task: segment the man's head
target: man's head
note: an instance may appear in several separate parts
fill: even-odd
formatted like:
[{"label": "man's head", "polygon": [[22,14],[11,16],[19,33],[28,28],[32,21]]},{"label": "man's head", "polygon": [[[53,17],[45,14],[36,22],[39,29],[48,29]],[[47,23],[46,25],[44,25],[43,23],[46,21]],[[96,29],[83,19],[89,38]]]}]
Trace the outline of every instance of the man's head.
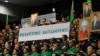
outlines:
[{"label": "man's head", "polygon": [[83,20],[81,24],[81,30],[86,30],[88,26],[87,27],[88,23],[86,20]]},{"label": "man's head", "polygon": [[40,24],[40,20],[38,18],[36,21],[36,24]]},{"label": "man's head", "polygon": [[86,11],[89,7],[89,6],[86,2],[85,7]]},{"label": "man's head", "polygon": [[81,51],[82,47],[82,45],[81,44],[77,44],[76,47],[77,51]]},{"label": "man's head", "polygon": [[25,54],[29,52],[29,49],[28,48],[24,48],[23,51],[24,55]]},{"label": "man's head", "polygon": [[74,45],[74,40],[69,40],[68,43],[69,43],[69,47],[73,47]]},{"label": "man's head", "polygon": [[76,36],[76,31],[71,31],[71,36],[74,37]]},{"label": "man's head", "polygon": [[56,42],[56,39],[55,38],[51,38],[50,41],[50,43],[52,43]]},{"label": "man's head", "polygon": [[37,52],[37,49],[39,49],[35,46],[31,46],[32,52]]},{"label": "man's head", "polygon": [[8,42],[7,43],[6,41],[5,46],[5,47],[3,48],[10,49],[10,46]]},{"label": "man's head", "polygon": [[43,21],[46,22],[47,21],[46,18],[43,18]]},{"label": "man's head", "polygon": [[46,51],[49,49],[49,45],[45,44],[44,46],[43,44],[43,50]]},{"label": "man's head", "polygon": [[2,32],[3,34],[6,33],[5,29],[2,29]]},{"label": "man's head", "polygon": [[6,30],[9,30],[10,29],[10,25],[6,25]]},{"label": "man's head", "polygon": [[15,22],[13,25],[14,29],[16,26]]},{"label": "man's head", "polygon": [[60,49],[58,48],[60,47],[59,43],[55,43],[53,46],[54,50]]},{"label": "man's head", "polygon": [[19,50],[19,44],[15,44],[14,47],[15,49]]},{"label": "man's head", "polygon": [[97,43],[98,49],[100,49],[100,40],[98,40]]},{"label": "man's head", "polygon": [[66,36],[68,35],[62,35],[62,41],[66,41],[68,37]]},{"label": "man's head", "polygon": [[93,21],[97,21],[97,14],[94,14],[93,19]]},{"label": "man's head", "polygon": [[14,44],[18,44],[18,39],[16,37],[14,40]]},{"label": "man's head", "polygon": [[87,48],[87,54],[90,55],[94,53],[95,51],[95,47],[91,45],[90,44]]},{"label": "man's head", "polygon": [[18,52],[18,50],[14,49],[13,51],[13,55],[16,55]]}]

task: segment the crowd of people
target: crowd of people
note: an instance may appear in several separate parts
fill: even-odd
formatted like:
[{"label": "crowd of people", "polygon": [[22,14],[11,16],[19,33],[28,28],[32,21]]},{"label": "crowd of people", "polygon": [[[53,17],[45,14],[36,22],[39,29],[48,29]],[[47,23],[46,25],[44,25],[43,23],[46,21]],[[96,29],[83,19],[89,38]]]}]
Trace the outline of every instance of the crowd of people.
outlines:
[{"label": "crowd of people", "polygon": [[[6,25],[5,29],[2,29],[0,32],[0,56],[100,56],[100,41],[99,36],[95,35],[98,34],[99,34],[99,32],[93,33],[91,33],[89,39],[80,41],[78,39],[78,31],[79,19],[75,19],[73,23],[70,26],[70,33],[69,37],[66,35],[62,35],[62,37],[60,38],[56,38],[52,37],[51,39],[37,40],[30,41],[18,42],[18,38],[19,30],[21,27],[22,26],[17,26],[17,28],[15,23],[12,28],[11,25]],[[68,22],[68,19],[64,19],[64,17],[61,21],[57,20],[56,24]],[[56,23],[54,23],[50,21],[50,23],[48,24],[46,22],[46,20],[44,20],[42,25],[45,25],[54,24]],[[42,26],[39,23],[39,19],[36,24],[38,26]]]}]

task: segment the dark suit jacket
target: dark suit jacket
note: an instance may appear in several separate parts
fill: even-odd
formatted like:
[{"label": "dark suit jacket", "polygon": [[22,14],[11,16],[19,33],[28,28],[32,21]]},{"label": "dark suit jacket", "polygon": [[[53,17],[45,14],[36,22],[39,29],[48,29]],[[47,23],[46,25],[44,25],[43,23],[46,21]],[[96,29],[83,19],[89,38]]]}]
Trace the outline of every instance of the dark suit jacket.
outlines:
[{"label": "dark suit jacket", "polygon": [[92,22],[92,30],[100,30],[100,21],[96,21],[95,25],[94,27],[94,22]]},{"label": "dark suit jacket", "polygon": [[87,14],[85,9],[84,11],[84,15],[85,17],[89,17],[91,12],[90,8],[89,10],[88,8],[87,12]]}]

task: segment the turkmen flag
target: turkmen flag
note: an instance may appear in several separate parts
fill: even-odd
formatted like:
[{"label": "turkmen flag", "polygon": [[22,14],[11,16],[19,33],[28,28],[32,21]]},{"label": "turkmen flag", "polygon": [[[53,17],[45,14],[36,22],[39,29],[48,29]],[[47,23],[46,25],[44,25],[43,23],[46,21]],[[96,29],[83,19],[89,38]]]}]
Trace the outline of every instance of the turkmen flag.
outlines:
[{"label": "turkmen flag", "polygon": [[74,17],[73,13],[74,9],[74,0],[72,0],[72,6],[70,12],[70,23],[73,23]]},{"label": "turkmen flag", "polygon": [[6,16],[6,25],[8,25],[8,13]]},{"label": "turkmen flag", "polygon": [[86,2],[91,2],[91,0],[87,0]]}]

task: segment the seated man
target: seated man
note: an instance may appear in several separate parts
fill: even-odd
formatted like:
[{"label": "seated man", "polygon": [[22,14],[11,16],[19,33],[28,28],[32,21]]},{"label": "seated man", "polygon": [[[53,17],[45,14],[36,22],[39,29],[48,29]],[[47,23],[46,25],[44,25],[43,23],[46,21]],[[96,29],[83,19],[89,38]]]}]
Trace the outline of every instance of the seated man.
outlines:
[{"label": "seated man", "polygon": [[38,52],[38,48],[35,46],[30,47],[32,48],[32,54],[29,56],[40,56],[40,54]]},{"label": "seated man", "polygon": [[57,43],[56,42],[53,46],[53,49],[54,47],[53,53],[55,53],[59,55],[61,55],[63,51],[60,49],[60,45]]},{"label": "seated man", "polygon": [[77,51],[75,46],[75,42],[72,40],[70,40],[68,41],[69,45],[69,49],[65,52],[68,54],[70,54],[77,55]]},{"label": "seated man", "polygon": [[46,45],[43,45],[41,53],[41,56],[52,56],[52,52],[50,51],[49,50],[49,45],[45,44]]}]

